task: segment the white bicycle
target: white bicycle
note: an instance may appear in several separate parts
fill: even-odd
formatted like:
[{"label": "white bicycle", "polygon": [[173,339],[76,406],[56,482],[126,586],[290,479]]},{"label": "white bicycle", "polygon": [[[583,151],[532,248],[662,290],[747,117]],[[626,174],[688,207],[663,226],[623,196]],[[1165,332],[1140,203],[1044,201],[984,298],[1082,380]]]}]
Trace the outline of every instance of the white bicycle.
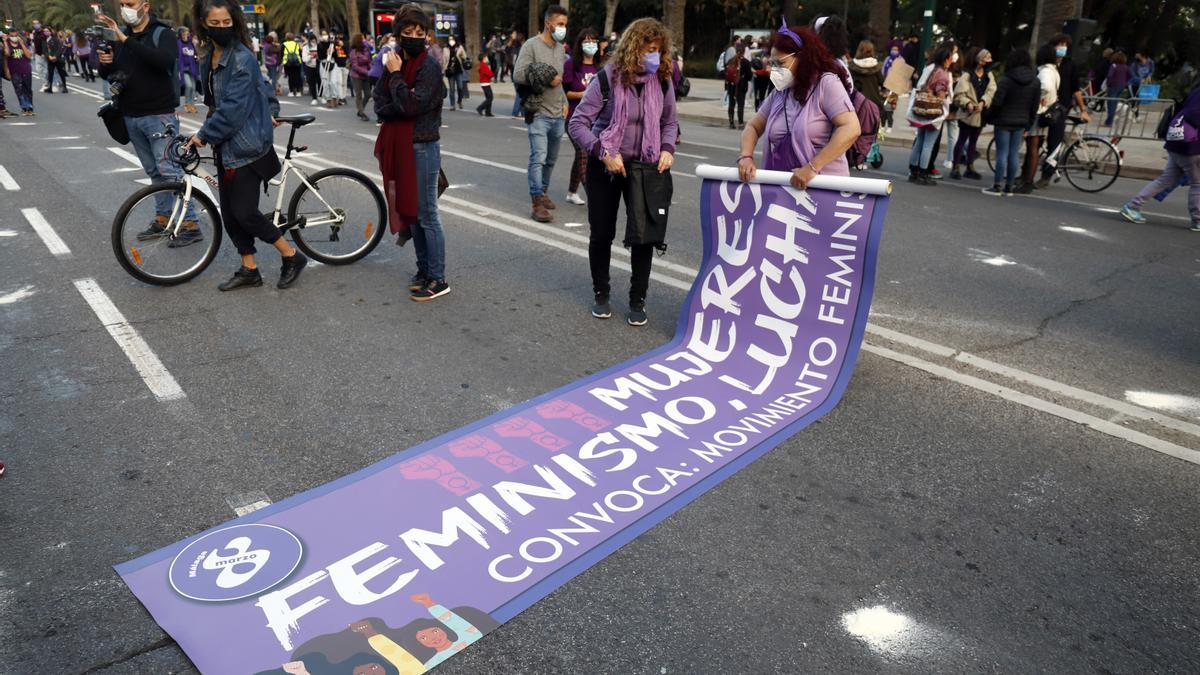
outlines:
[{"label": "white bicycle", "polygon": [[[200,166],[204,162],[216,162],[213,157],[203,157],[193,148],[187,146],[187,136],[174,136],[167,149],[168,158],[182,167],[185,180],[155,184],[135,192],[122,205],[114,218],[111,237],[114,253],[124,269],[137,279],[156,285],[176,285],[187,281],[202,273],[218,254],[223,234],[220,212],[206,190],[195,189],[198,181],[217,192],[219,182]],[[292,124],[280,175],[269,183],[278,188],[271,222],[285,235],[290,231],[294,243],[309,257],[329,265],[346,265],[361,259],[377,246],[387,229],[385,200],[380,190],[366,175],[348,168],[328,168],[309,175],[292,162],[292,154],[307,150],[307,146],[293,145],[297,129],[314,121],[316,116],[307,114],[277,118],[278,122]],[[290,198],[285,216],[283,208],[289,177],[294,175],[300,183]]]}]

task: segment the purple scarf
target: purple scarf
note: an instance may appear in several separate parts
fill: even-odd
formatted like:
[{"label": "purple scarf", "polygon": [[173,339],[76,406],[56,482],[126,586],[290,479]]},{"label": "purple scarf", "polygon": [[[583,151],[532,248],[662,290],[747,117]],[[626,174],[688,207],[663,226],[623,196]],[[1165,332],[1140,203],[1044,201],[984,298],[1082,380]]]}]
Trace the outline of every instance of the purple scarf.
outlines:
[{"label": "purple scarf", "polygon": [[[652,83],[652,86],[644,86],[642,94],[642,122],[644,130],[640,158],[643,161],[653,162],[658,160],[661,149],[661,122],[664,105],[663,87],[657,85],[657,75],[642,74],[637,76],[635,82],[639,84]],[[602,151],[610,155],[619,155],[621,145],[624,139],[628,114],[629,87],[619,82],[619,75],[610,67],[608,73],[611,85],[613,111],[609,125],[600,135]]]}]

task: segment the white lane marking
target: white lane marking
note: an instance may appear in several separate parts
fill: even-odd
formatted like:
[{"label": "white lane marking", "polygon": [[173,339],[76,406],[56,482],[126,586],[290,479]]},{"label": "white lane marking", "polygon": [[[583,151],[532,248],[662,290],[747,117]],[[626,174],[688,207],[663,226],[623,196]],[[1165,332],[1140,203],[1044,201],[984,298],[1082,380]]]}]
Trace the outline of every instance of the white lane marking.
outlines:
[{"label": "white lane marking", "polygon": [[[899,332],[870,322],[865,331],[885,339],[943,357],[953,358],[983,370],[1089,403],[1195,435],[1200,435],[1200,427],[1091,392],[974,356],[960,350]],[[491,220],[484,220],[465,210],[442,208],[447,211],[481,224],[587,258],[587,250],[531,234],[530,229],[587,244],[587,236],[541,224],[513,214],[481,206],[476,203],[443,194],[439,202],[453,204],[472,210],[478,215],[505,219],[520,224],[521,228],[513,228]],[[674,271],[690,280],[699,274],[699,270],[678,264],[655,261],[654,268]],[[346,165],[322,158],[314,162],[294,159],[294,163],[316,170],[331,167],[346,167]],[[651,277],[675,288],[688,291],[692,284],[662,275],[655,271]],[[381,175],[368,171],[362,172],[377,182],[382,180]],[[614,246],[614,254],[628,256],[628,251]],[[283,153],[283,148],[276,146]]]},{"label": "white lane marking", "polygon": [[48,148],[52,150],[68,151],[72,151],[85,150],[90,148],[87,146],[57,146],[57,147]]},{"label": "white lane marking", "polygon": [[104,173],[110,174],[131,172],[140,171],[140,166],[138,167],[122,167],[109,170]]},{"label": "white lane marking", "polygon": [[[1143,401],[1131,399],[1127,402],[1114,399],[1017,369],[965,352],[959,352],[952,356],[955,360],[979,369],[1080,401],[1108,409],[1126,416],[1156,423],[1162,426],[1200,437],[1200,425],[1192,424],[1148,409]],[[1126,392],[1127,397],[1134,392]],[[916,347],[911,341],[907,343]],[[895,341],[905,343],[901,339]]]},{"label": "white lane marking", "polygon": [[732,147],[705,143],[688,140],[683,140],[677,146],[696,146],[737,153],[740,153],[740,149]]},{"label": "white lane marking", "polygon": [[8,293],[0,295],[0,305],[4,305],[13,304],[35,295],[34,286],[27,285],[23,287]]},{"label": "white lane marking", "polygon": [[136,330],[129,323],[93,278],[75,279],[74,284],[106,329],[126,355],[151,391],[160,402],[181,399],[187,396],[153,351]]},{"label": "white lane marking", "polygon": [[33,126],[37,124],[34,122],[10,122],[4,125],[7,126]]},{"label": "white lane marking", "polygon": [[699,155],[691,154],[680,151],[676,151],[674,154],[681,157],[686,157],[699,160],[707,160],[709,157]]},{"label": "white lane marking", "polygon": [[116,155],[128,161],[137,167],[141,169],[141,163],[139,159],[136,155],[118,147],[110,147],[109,150]]},{"label": "white lane marking", "polygon": [[239,517],[243,516],[270,505],[272,503],[269,497],[263,491],[252,491],[247,493],[232,495],[226,498],[226,502],[235,513]]},{"label": "white lane marking", "polygon": [[20,186],[15,180],[4,166],[0,165],[0,187],[2,187],[8,191],[16,191],[20,190]]},{"label": "white lane marking", "polygon": [[356,135],[367,140],[374,142],[377,140],[377,135],[372,135],[360,132],[356,132],[355,136]]},{"label": "white lane marking", "polygon": [[[511,226],[478,216],[455,207],[441,205],[438,210],[506,233],[540,243],[586,259],[589,255],[587,250],[559,241],[541,237],[526,229]],[[682,290],[689,290],[692,283],[651,271],[651,278],[666,285]],[[629,262],[619,262],[614,261],[613,265],[623,271],[631,271]],[[446,201],[444,195],[441,201]]]},{"label": "white lane marking", "polygon": [[1061,225],[1057,228],[1062,231],[1080,235],[1102,241],[1109,241],[1108,237],[1102,234],[1090,230],[1086,228],[1075,226]]},{"label": "white lane marking", "polygon": [[584,223],[572,222],[564,223],[564,227],[571,228],[579,228],[583,227]]},{"label": "white lane marking", "polygon": [[67,140],[78,140],[82,138],[81,136],[76,135],[72,136],[59,136],[47,137],[40,140],[52,141]]},{"label": "white lane marking", "polygon": [[135,182],[142,185],[147,186],[151,185],[152,182],[150,178],[142,178],[140,179],[135,179],[134,183]]},{"label": "white lane marking", "polygon": [[21,212],[34,230],[42,240],[52,254],[58,257],[66,257],[72,255],[69,248],[41,213],[38,208],[23,208]]},{"label": "white lane marking", "polygon": [[1137,405],[1176,413],[1200,419],[1200,398],[1174,394],[1146,391],[1125,391],[1125,399]]},{"label": "white lane marking", "polygon": [[1200,451],[1175,444],[1094,416],[969,375],[902,353],[865,343],[862,350],[932,374],[1038,411],[1044,412],[1088,427],[1101,433],[1171,456],[1196,464],[1200,464]]},{"label": "white lane marking", "polygon": [[488,160],[478,158],[445,150],[441,150],[441,154],[445,156],[505,170],[523,175],[527,173],[527,169]]},{"label": "white lane marking", "polygon": [[[1120,212],[1118,208],[1096,207],[1094,203],[1036,194],[1015,195],[1018,202],[1022,199],[1031,199],[1084,207],[1101,211],[1107,213],[1115,214]],[[979,185],[942,180],[938,184],[946,186],[978,192],[980,189]],[[863,173],[876,174],[908,179],[908,174],[873,169]],[[1181,216],[1169,214],[1142,212],[1148,216],[1176,220],[1189,220],[1189,216]]]},{"label": "white lane marking", "polygon": [[5,229],[0,231],[0,237],[14,237],[18,235],[18,231]]}]

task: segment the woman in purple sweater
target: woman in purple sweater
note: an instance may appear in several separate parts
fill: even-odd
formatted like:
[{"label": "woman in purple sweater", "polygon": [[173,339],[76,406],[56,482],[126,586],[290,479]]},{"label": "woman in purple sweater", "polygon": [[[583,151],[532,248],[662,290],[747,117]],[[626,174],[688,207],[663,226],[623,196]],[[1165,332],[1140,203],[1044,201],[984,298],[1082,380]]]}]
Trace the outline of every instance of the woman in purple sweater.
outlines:
[{"label": "woman in purple sweater", "polygon": [[1167,140],[1164,146],[1168,153],[1167,163],[1161,175],[1146,186],[1122,208],[1121,215],[1130,221],[1139,224],[1145,223],[1146,219],[1140,209],[1148,199],[1162,192],[1171,190],[1186,182],[1188,186],[1188,206],[1191,222],[1190,231],[1200,232],[1200,135],[1200,85],[1196,85],[1190,93],[1168,128]]},{"label": "woman in purple sweater", "polygon": [[1107,100],[1107,115],[1104,126],[1111,126],[1116,112],[1118,99],[1128,86],[1133,74],[1127,64],[1127,58],[1124,52],[1117,50],[1112,56],[1112,62],[1106,78]]},{"label": "woman in purple sweater", "polygon": [[[628,211],[632,206],[627,191],[631,171],[646,172],[647,167],[666,174],[673,164],[678,126],[670,60],[662,57],[671,53],[671,41],[665,26],[655,19],[643,18],[635,21],[625,30],[609,63],[590,83],[569,122],[568,129],[571,140],[589,153],[586,183],[588,195],[588,216],[590,228],[589,257],[595,301],[590,312],[595,318],[611,318],[609,266],[619,207],[624,194]],[[645,304],[655,242],[627,243],[631,256],[632,274],[627,322],[631,327],[647,324]],[[607,82],[607,91],[601,91],[602,82]]]},{"label": "woman in purple sweater", "polygon": [[178,52],[178,69],[180,81],[185,96],[184,111],[188,113],[196,113],[195,101],[196,97],[196,87],[199,80],[199,68],[196,56],[196,47],[186,26],[179,29]]}]

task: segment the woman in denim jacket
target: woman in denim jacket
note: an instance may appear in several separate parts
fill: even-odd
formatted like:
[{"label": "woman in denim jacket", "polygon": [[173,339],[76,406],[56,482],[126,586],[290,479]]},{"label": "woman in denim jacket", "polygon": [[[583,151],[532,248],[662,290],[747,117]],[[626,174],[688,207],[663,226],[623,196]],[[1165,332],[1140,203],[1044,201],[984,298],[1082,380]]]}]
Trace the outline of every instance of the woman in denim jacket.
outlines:
[{"label": "woman in denim jacket", "polygon": [[223,292],[249,286],[261,286],[263,282],[255,261],[254,238],[259,239],[274,246],[284,258],[278,288],[287,288],[295,282],[308,259],[288,244],[279,231],[259,210],[258,201],[264,182],[277,174],[281,167],[273,146],[273,129],[279,105],[269,84],[263,78],[256,58],[250,48],[251,43],[241,6],[228,0],[203,0],[195,20],[198,35],[210,46],[199,61],[209,115],[203,126],[188,142],[189,146],[211,145],[215,148],[219,185],[220,208],[225,228],[242,258],[242,266],[229,280],[219,286]]}]

